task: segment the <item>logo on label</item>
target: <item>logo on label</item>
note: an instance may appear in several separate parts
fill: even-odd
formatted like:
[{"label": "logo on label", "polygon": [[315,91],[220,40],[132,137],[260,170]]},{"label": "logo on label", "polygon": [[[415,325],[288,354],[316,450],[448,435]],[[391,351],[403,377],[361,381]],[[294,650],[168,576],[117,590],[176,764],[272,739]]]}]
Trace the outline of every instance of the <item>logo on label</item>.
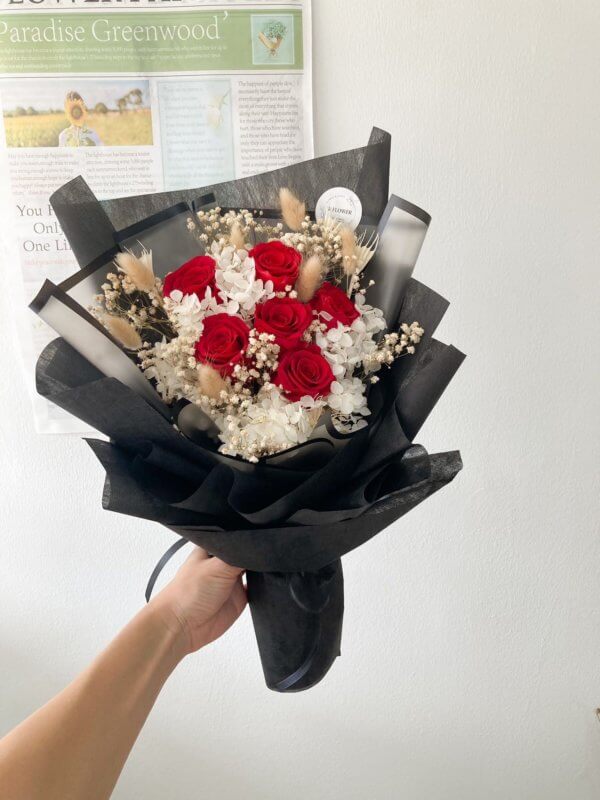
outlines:
[{"label": "logo on label", "polygon": [[316,220],[321,220],[327,217],[338,220],[354,230],[360,222],[362,215],[362,205],[358,196],[350,189],[343,187],[335,187],[328,190],[322,194],[317,203],[315,211]]}]

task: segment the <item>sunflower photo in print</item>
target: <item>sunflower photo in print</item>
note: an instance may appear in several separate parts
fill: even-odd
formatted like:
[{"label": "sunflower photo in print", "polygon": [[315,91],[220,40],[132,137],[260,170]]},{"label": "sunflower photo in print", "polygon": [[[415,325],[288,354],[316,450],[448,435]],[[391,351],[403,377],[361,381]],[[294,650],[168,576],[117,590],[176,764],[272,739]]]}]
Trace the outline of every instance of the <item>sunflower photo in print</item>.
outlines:
[{"label": "sunflower photo in print", "polygon": [[65,115],[69,123],[68,127],[62,130],[59,135],[59,147],[98,146],[103,144],[97,132],[89,127],[87,123],[88,115],[84,100],[78,92],[74,91],[69,91],[66,96],[64,105],[65,111]]},{"label": "sunflower photo in print", "polygon": [[22,79],[0,83],[0,90],[7,148],[32,147],[51,147],[148,146],[153,144],[152,125],[148,80],[46,80],[35,83]]},{"label": "sunflower photo in print", "polygon": [[253,15],[251,19],[252,33],[253,61],[254,65],[265,64],[294,64],[294,19],[292,15],[280,14],[274,16],[262,14],[263,15]]}]

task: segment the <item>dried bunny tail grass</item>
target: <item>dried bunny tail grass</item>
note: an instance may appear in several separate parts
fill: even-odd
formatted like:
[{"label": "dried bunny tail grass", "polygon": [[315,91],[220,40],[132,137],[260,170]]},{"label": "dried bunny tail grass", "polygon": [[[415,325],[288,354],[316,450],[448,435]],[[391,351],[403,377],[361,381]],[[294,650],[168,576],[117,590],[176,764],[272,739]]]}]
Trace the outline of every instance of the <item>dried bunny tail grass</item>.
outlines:
[{"label": "dried bunny tail grass", "polygon": [[296,282],[295,287],[298,299],[302,302],[310,302],[321,283],[323,275],[323,264],[318,255],[312,255],[302,264],[298,278]]},{"label": "dried bunny tail grass", "polygon": [[282,215],[284,221],[288,228],[293,231],[300,231],[306,216],[306,207],[288,188],[281,188],[279,191],[279,197]]},{"label": "dried bunny tail grass", "polygon": [[343,227],[340,232],[343,271],[345,275],[350,276],[354,274],[357,267],[356,248],[357,242],[353,230],[347,227]]},{"label": "dried bunny tail grass", "polygon": [[198,373],[198,380],[201,393],[211,399],[220,400],[222,391],[227,391],[227,384],[218,371],[206,364],[202,364],[197,367]]},{"label": "dried bunny tail grass", "polygon": [[128,251],[116,254],[115,261],[118,268],[125,273],[138,290],[144,292],[150,292],[154,290],[155,286],[155,281],[152,263],[152,255],[150,251],[144,250],[139,258],[135,256],[132,252]]},{"label": "dried bunny tail grass", "polygon": [[230,237],[230,241],[233,246],[238,250],[246,250],[246,245],[243,233],[241,227],[237,221],[231,226]]},{"label": "dried bunny tail grass", "polygon": [[141,337],[134,327],[124,318],[109,314],[105,314],[102,318],[102,322],[111,335],[127,349],[132,350],[139,350],[143,344]]}]

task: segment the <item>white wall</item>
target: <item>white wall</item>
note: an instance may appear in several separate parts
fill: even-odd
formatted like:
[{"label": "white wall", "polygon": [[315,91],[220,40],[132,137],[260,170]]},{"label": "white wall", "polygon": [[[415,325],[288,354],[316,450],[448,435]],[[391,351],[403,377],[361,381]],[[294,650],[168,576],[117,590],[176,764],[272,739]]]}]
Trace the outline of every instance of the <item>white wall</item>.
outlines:
[{"label": "white wall", "polygon": [[[434,218],[417,275],[453,301],[440,333],[470,356],[419,437],[431,450],[461,448],[466,468],[455,482],[345,561],[347,607],[342,657],[324,682],[310,692],[283,697],[265,690],[248,614],[224,640],[187,662],[171,680],[154,711],[115,793],[117,800],[227,800],[242,797],[252,800],[383,800],[399,798],[434,800],[590,800],[600,795],[600,723],[593,712],[600,703],[600,541],[597,528],[598,407],[591,402],[600,331],[591,306],[598,289],[599,151],[598,85],[600,18],[597,0],[376,0],[314,0],[316,141],[319,154],[363,144],[373,123],[394,133],[392,188],[432,212]],[[0,625],[0,728],[6,730],[65,684],[136,609],[150,568],[171,539],[166,530],[101,511],[102,471],[84,443],[34,434],[5,300],[0,315],[0,447],[2,466]]]}]

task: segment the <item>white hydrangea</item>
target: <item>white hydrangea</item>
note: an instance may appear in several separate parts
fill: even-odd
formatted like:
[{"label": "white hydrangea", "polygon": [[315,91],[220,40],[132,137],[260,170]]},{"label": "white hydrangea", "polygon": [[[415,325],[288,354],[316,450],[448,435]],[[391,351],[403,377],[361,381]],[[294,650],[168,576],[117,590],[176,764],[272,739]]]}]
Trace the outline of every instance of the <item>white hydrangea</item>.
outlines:
[{"label": "white hydrangea", "polygon": [[309,397],[303,398],[299,401],[291,403],[284,398],[276,387],[270,385],[260,391],[255,401],[234,417],[230,416],[215,420],[220,428],[221,452],[233,455],[241,454],[251,461],[257,460],[256,455],[275,454],[308,440],[315,426],[324,403]]},{"label": "white hydrangea", "polygon": [[338,378],[352,372],[354,368],[360,361],[357,354],[353,349],[353,338],[351,335],[351,329],[338,322],[338,326],[322,333],[317,333],[315,341],[322,351],[325,358],[329,361],[333,374]]},{"label": "white hydrangea", "polygon": [[230,314],[238,314],[246,319],[252,318],[257,301],[263,301],[274,295],[273,286],[271,281],[264,282],[256,277],[254,260],[250,258],[246,250],[238,250],[232,246],[227,246],[221,249],[217,242],[213,242],[211,253],[217,264],[215,275],[216,284],[222,298],[224,309]]},{"label": "white hydrangea", "polygon": [[363,295],[357,294],[355,298],[355,303],[361,315],[352,325],[353,337],[353,346],[360,351],[362,362],[377,349],[377,336],[387,328],[382,310],[366,303]]},{"label": "white hydrangea", "polygon": [[381,310],[366,304],[362,295],[358,294],[354,300],[361,315],[349,326],[345,326],[340,323],[334,328],[316,334],[316,342],[329,362],[336,379],[332,384],[330,393],[326,400],[333,413],[334,422],[338,428],[338,422],[343,427],[351,418],[364,417],[370,414],[366,399],[366,383],[354,374],[365,369],[365,359],[377,349],[376,335],[386,327]]},{"label": "white hydrangea", "polygon": [[317,334],[315,338],[325,357],[330,363],[332,370],[338,381],[343,378],[351,378],[358,368],[362,367],[366,357],[377,349],[376,335],[386,327],[381,310],[366,304],[362,295],[357,295],[356,304],[361,316],[354,320],[350,326],[345,326],[340,323],[334,328]]},{"label": "white hydrangea", "polygon": [[207,288],[205,296],[201,301],[195,293],[185,295],[179,290],[173,290],[169,297],[164,298],[165,309],[171,322],[179,335],[194,335],[199,336],[203,329],[203,319],[211,313],[221,312],[222,308],[217,302],[216,298],[212,296],[211,288]]},{"label": "white hydrangea", "polygon": [[333,411],[343,416],[352,416],[356,415],[367,416],[370,412],[367,405],[365,395],[365,384],[357,377],[350,377],[337,380],[332,383],[330,389],[330,393],[327,398],[327,403]]}]

